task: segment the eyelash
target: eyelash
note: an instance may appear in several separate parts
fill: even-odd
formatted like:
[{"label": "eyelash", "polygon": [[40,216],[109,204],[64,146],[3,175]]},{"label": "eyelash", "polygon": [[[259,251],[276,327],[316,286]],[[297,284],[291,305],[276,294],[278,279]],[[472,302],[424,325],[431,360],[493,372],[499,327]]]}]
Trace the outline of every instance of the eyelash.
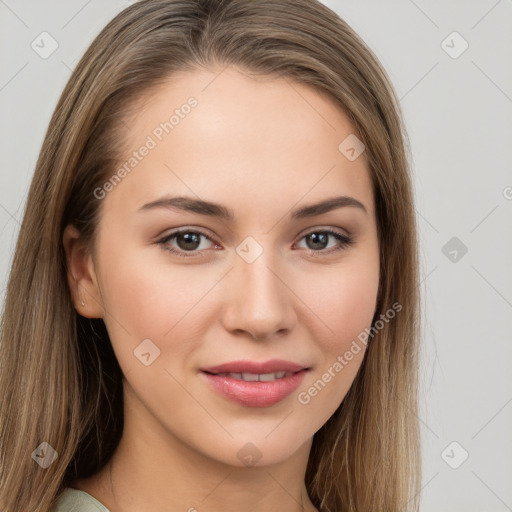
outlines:
[{"label": "eyelash", "polygon": [[[319,233],[331,235],[340,243],[337,247],[326,250],[320,250],[316,251],[310,249],[306,250],[313,256],[320,256],[333,253],[350,247],[354,242],[353,237],[345,235],[333,230],[314,230],[302,236],[301,240],[312,234],[319,234]],[[179,235],[185,233],[192,233],[200,235],[212,242],[214,241],[207,235],[201,231],[189,229],[179,229],[170,233],[157,242],[165,250],[183,258],[198,257],[197,254],[202,251],[188,251],[188,252],[168,247],[167,242],[175,238]]]}]

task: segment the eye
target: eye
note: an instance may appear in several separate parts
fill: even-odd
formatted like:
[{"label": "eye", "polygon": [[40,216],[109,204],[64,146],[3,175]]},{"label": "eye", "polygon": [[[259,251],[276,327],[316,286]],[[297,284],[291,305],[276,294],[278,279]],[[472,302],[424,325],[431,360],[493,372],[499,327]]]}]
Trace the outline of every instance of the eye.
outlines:
[{"label": "eye", "polygon": [[[309,252],[315,256],[320,256],[338,251],[346,248],[352,245],[354,241],[352,237],[332,230],[316,230],[304,235],[301,240],[305,239]],[[328,245],[329,238],[334,239],[337,243],[328,250],[325,250]]]},{"label": "eye", "polygon": [[[200,231],[195,231],[188,229],[179,229],[167,235],[162,239],[157,242],[166,250],[181,257],[195,257],[196,253],[201,251],[196,251],[201,245],[201,238],[203,237],[211,242],[212,240],[204,233]],[[167,243],[175,239],[178,245],[177,249]],[[192,252],[192,254],[186,254],[188,253]]]},{"label": "eye", "polygon": [[[212,239],[202,231],[198,231],[184,228],[172,232],[157,242],[160,245],[166,250],[181,257],[196,257],[207,248],[201,246],[201,239],[203,238],[213,243]],[[309,253],[318,256],[329,254],[347,248],[353,244],[353,238],[333,230],[317,230],[304,235],[301,239],[306,239]],[[334,246],[326,250],[330,238],[337,242]],[[169,244],[172,240],[176,241],[177,247]]]}]

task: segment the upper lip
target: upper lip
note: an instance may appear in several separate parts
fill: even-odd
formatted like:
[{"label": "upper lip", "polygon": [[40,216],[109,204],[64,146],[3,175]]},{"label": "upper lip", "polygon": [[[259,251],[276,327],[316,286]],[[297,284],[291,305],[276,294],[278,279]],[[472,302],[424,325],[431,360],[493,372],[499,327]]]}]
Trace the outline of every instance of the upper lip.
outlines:
[{"label": "upper lip", "polygon": [[244,373],[261,374],[272,373],[281,371],[290,372],[297,372],[308,368],[306,366],[288,361],[277,359],[273,359],[264,362],[260,362],[247,360],[241,360],[229,362],[214,366],[211,367],[201,368],[201,371],[214,374],[223,373]]}]

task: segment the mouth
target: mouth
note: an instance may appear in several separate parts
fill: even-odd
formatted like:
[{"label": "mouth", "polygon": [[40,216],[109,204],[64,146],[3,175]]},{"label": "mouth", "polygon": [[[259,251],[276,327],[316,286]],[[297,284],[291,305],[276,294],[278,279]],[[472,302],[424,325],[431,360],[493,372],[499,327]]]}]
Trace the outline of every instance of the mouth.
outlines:
[{"label": "mouth", "polygon": [[305,365],[301,364],[279,359],[273,359],[264,362],[260,362],[247,360],[241,360],[229,362],[205,368],[201,368],[202,371],[212,374],[219,374],[223,373],[228,374],[242,374],[261,375],[289,373],[295,373],[304,369],[310,369]]},{"label": "mouth", "polygon": [[306,374],[311,368],[303,365],[281,360],[272,360],[262,363],[244,360],[246,361],[236,361],[212,367],[201,369],[201,373],[211,388],[229,400],[248,407],[268,407],[282,401],[297,389]]},{"label": "mouth", "polygon": [[289,377],[293,375],[297,372],[291,372],[280,371],[274,372],[261,374],[255,373],[217,373],[217,374],[206,372],[205,373],[222,377],[227,377],[232,379],[245,381],[248,382],[268,382]]}]

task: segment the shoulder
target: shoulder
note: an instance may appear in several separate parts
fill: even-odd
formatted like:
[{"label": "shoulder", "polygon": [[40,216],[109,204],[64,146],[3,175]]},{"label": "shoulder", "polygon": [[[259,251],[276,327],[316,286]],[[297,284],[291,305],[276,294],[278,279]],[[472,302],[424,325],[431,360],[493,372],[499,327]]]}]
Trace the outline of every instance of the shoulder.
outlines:
[{"label": "shoulder", "polygon": [[58,497],[55,505],[51,512],[110,512],[106,507],[92,496],[83,491],[67,487]]}]

